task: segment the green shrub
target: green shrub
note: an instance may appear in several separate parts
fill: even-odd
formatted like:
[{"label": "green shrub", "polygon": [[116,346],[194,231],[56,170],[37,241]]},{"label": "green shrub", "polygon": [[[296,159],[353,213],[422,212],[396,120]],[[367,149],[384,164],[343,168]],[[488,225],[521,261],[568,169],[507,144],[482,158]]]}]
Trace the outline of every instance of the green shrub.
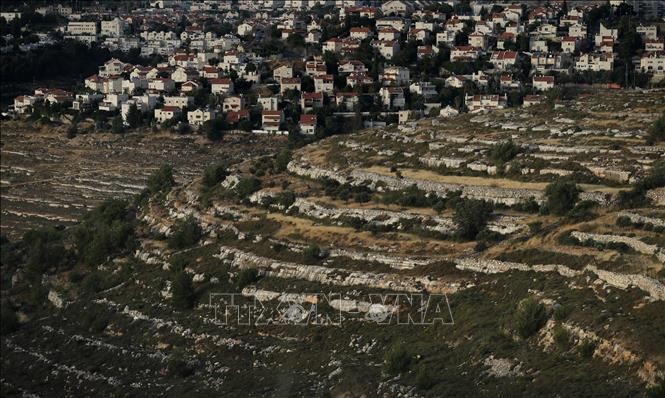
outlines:
[{"label": "green shrub", "polygon": [[528,226],[531,234],[536,234],[542,231],[542,222],[540,221],[533,221],[535,222],[528,223]]},{"label": "green shrub", "polygon": [[5,335],[11,333],[19,329],[19,324],[18,319],[15,312],[8,300],[2,300],[0,307],[0,334]]},{"label": "green shrub", "polygon": [[538,213],[540,210],[540,206],[536,200],[532,197],[530,197],[530,198],[524,201],[519,203],[513,207],[515,210],[529,213],[534,214]]},{"label": "green shrub", "polygon": [[439,200],[436,196],[428,196],[426,191],[420,189],[414,184],[400,191],[394,191],[384,194],[382,199],[385,204],[397,204],[408,207],[426,207],[431,206]]},{"label": "green shrub", "polygon": [[111,319],[109,313],[104,309],[100,306],[94,306],[87,309],[81,318],[81,325],[87,330],[94,333],[100,333],[104,331],[110,323]]},{"label": "green shrub", "polygon": [[130,251],[136,247],[137,242],[134,230],[135,226],[135,213],[129,209],[127,201],[112,199],[104,202],[85,215],[83,222],[74,230],[74,238],[80,261],[85,264],[95,266],[106,261],[109,256],[117,253]]},{"label": "green shrub", "polygon": [[596,343],[592,340],[588,339],[585,339],[580,342],[577,349],[579,354],[582,358],[591,358],[593,355],[595,351],[596,347]]},{"label": "green shrub", "polygon": [[353,197],[357,201],[361,203],[364,201],[369,201],[374,193],[366,186],[354,186],[347,184],[340,184],[339,182],[325,178],[320,180],[325,191],[325,194],[333,198],[337,198],[343,200],[348,200]]},{"label": "green shrub", "polygon": [[279,152],[275,158],[274,166],[275,172],[282,172],[286,171],[288,163],[292,160],[292,155],[291,151],[287,149],[284,149]]},{"label": "green shrub", "polygon": [[191,215],[186,218],[178,221],[174,227],[174,231],[168,240],[169,247],[173,249],[182,249],[190,247],[198,242],[202,235],[202,230],[196,219],[194,219]]},{"label": "green shrub", "polygon": [[616,225],[622,227],[628,227],[632,225],[631,219],[629,217],[623,216],[619,216],[616,220]]},{"label": "green shrub", "polygon": [[303,254],[305,258],[309,259],[316,260],[320,259],[321,253],[321,251],[318,245],[310,245],[303,250]]},{"label": "green shrub", "polygon": [[89,294],[94,294],[104,290],[104,279],[99,272],[92,272],[85,277],[82,282],[81,287],[84,293]]},{"label": "green shrub", "polygon": [[570,308],[566,306],[560,305],[555,305],[553,311],[553,315],[554,319],[561,321],[567,318],[570,313]]},{"label": "green shrub", "polygon": [[519,335],[524,338],[528,338],[539,330],[545,323],[547,319],[547,316],[545,308],[543,304],[532,298],[528,298],[521,301],[518,305],[515,317],[515,323],[516,329]]},{"label": "green shrub", "polygon": [[259,179],[252,177],[242,178],[238,183],[235,188],[236,194],[239,199],[243,200],[248,198],[252,194],[260,189],[261,189],[261,182]]},{"label": "green shrub", "polygon": [[648,132],[647,143],[654,144],[661,141],[665,141],[665,113],[663,113],[649,129]]},{"label": "green shrub", "polygon": [[222,140],[224,136],[226,127],[226,123],[224,119],[220,118],[215,118],[215,119],[207,121],[201,126],[202,131],[210,141],[215,142]]},{"label": "green shrub", "polygon": [[216,185],[221,182],[226,178],[228,174],[227,169],[225,164],[217,164],[209,167],[205,169],[201,182],[204,188],[210,188]]},{"label": "green shrub", "polygon": [[520,151],[520,147],[514,144],[512,140],[504,141],[495,144],[491,147],[489,156],[492,161],[497,165],[501,165],[513,159]]},{"label": "green shrub", "polygon": [[173,176],[173,168],[169,165],[163,165],[156,171],[150,176],[147,182],[147,189],[150,194],[155,194],[160,192],[164,192],[170,190],[175,184],[175,180]]},{"label": "green shrub", "polygon": [[558,180],[548,185],[545,190],[545,194],[547,201],[547,209],[552,213],[556,215],[564,215],[574,207],[578,199],[580,191],[576,184],[574,182],[566,180]]},{"label": "green shrub", "polygon": [[296,198],[295,194],[291,191],[282,191],[277,195],[276,199],[277,203],[285,208],[289,207],[294,203]]},{"label": "green shrub", "polygon": [[76,137],[78,133],[78,129],[76,125],[72,125],[67,129],[66,136],[67,138],[72,139]]},{"label": "green shrub", "polygon": [[436,384],[436,380],[431,371],[425,368],[420,368],[417,373],[414,380],[416,387],[422,390],[428,390],[432,388]]},{"label": "green shrub", "polygon": [[647,204],[646,192],[651,189],[665,186],[665,160],[658,160],[652,164],[652,167],[649,174],[635,184],[631,190],[625,191],[620,191],[618,197],[618,202],[621,207],[625,208],[640,207]]},{"label": "green shrub", "polygon": [[35,281],[40,279],[42,274],[50,268],[62,266],[67,263],[68,253],[63,244],[63,233],[54,229],[42,229],[40,230],[31,230],[25,233],[22,240],[22,243],[26,250],[27,257],[26,265],[27,277],[31,280]]},{"label": "green shrub", "polygon": [[384,357],[384,367],[385,371],[391,374],[398,374],[406,371],[411,361],[410,356],[407,351],[403,346],[398,344],[399,345],[395,345],[385,352]]},{"label": "green shrub", "polygon": [[552,331],[553,339],[558,348],[562,350],[566,350],[570,347],[571,338],[570,333],[565,328],[560,325],[556,325]]},{"label": "green shrub", "polygon": [[171,377],[186,378],[194,374],[194,369],[183,357],[182,353],[176,352],[169,356],[167,362],[166,371]]},{"label": "green shrub", "polygon": [[444,211],[446,206],[445,207],[445,202],[441,200],[439,200],[432,207],[435,212],[440,213]]},{"label": "green shrub", "polygon": [[457,234],[460,238],[470,240],[475,238],[485,227],[491,216],[493,211],[493,207],[491,203],[480,200],[471,199],[467,199],[456,203],[453,220],[457,225]]},{"label": "green shrub", "polygon": [[586,200],[578,203],[566,214],[566,218],[570,221],[575,222],[588,221],[596,217],[596,214],[592,210],[596,205],[596,203],[592,201]]},{"label": "green shrub", "polygon": [[175,272],[172,284],[172,301],[175,308],[182,309],[191,309],[195,302],[196,297],[195,296],[194,289],[191,276],[183,270]]},{"label": "green shrub", "polygon": [[125,130],[122,118],[121,116],[115,116],[111,121],[111,129],[112,133],[116,134],[120,134],[124,133]]},{"label": "green shrub", "polygon": [[238,277],[237,284],[239,289],[241,290],[245,287],[258,281],[259,277],[258,270],[255,268],[244,268],[239,272]]},{"label": "green shrub", "polygon": [[660,398],[665,397],[665,372],[661,371],[656,378],[655,383],[652,387],[647,390],[647,396],[651,398]]},{"label": "green shrub", "polygon": [[100,333],[104,331],[109,324],[111,320],[111,316],[107,310],[103,307],[99,305],[93,305],[85,310],[81,317],[80,321],[83,328],[91,332],[96,333]]},{"label": "green shrub", "polygon": [[20,245],[15,242],[11,242],[7,236],[3,234],[0,234],[0,264],[3,268],[8,270],[17,268],[22,262],[22,255],[20,249]]}]

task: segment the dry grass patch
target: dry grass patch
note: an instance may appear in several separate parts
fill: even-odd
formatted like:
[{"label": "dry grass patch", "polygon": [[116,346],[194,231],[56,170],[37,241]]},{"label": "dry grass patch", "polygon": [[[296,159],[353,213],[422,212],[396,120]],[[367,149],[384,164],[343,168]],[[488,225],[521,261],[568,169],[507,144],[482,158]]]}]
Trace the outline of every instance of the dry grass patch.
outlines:
[{"label": "dry grass patch", "polygon": [[292,239],[296,237],[303,237],[309,244],[313,241],[323,246],[331,246],[339,248],[352,248],[360,250],[366,250],[370,248],[374,250],[384,250],[388,252],[398,252],[402,254],[421,255],[430,255],[460,254],[464,251],[472,249],[475,243],[459,243],[423,238],[415,235],[402,233],[391,233],[376,235],[366,231],[358,231],[349,227],[321,225],[307,219],[289,216],[278,213],[267,214],[268,219],[280,222],[281,228],[273,235],[277,238],[284,239]]}]

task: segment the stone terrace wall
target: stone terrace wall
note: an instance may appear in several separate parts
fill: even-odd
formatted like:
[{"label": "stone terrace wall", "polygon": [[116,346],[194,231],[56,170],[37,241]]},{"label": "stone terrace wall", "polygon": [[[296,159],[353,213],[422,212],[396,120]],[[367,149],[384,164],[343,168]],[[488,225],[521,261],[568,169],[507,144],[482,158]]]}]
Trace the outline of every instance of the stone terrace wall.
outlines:
[{"label": "stone terrace wall", "polygon": [[573,277],[581,275],[586,271],[592,272],[601,280],[611,285],[621,289],[626,289],[632,285],[646,292],[655,300],[665,300],[665,286],[657,280],[643,275],[635,274],[623,274],[599,269],[591,265],[586,266],[582,271],[574,270],[564,265],[552,264],[530,265],[521,263],[505,262],[496,260],[475,258],[466,258],[456,260],[455,262],[458,269],[490,274],[506,272],[513,270],[523,271],[546,272],[556,272],[565,277]]},{"label": "stone terrace wall", "polygon": [[304,265],[279,261],[259,256],[230,247],[222,246],[218,257],[224,260],[230,260],[232,265],[239,268],[249,268],[254,267],[258,268],[267,275],[279,278],[307,280],[308,281],[339,286],[362,286],[370,288],[409,292],[418,292],[427,291],[433,293],[452,293],[458,290],[459,285],[437,280],[433,280],[428,277],[414,277],[395,274],[362,272],[312,265]]},{"label": "stone terrace wall", "polygon": [[615,243],[625,244],[641,254],[654,255],[661,261],[665,262],[665,251],[657,246],[643,242],[637,238],[618,235],[600,234],[588,233],[577,231],[571,232],[571,236],[581,242],[590,241],[608,244]]},{"label": "stone terrace wall", "polygon": [[[463,197],[475,199],[479,199],[511,206],[533,198],[540,203],[544,202],[543,192],[538,190],[501,188],[486,186],[443,183],[428,180],[408,178],[400,178],[359,170],[353,170],[347,175],[342,172],[333,171],[310,165],[308,161],[298,160],[292,160],[287,167],[288,171],[300,176],[314,179],[329,178],[342,183],[348,183],[352,185],[366,185],[375,190],[385,189],[390,190],[401,190],[415,185],[420,189],[443,197],[452,192],[461,191]],[[606,206],[610,203],[610,199],[606,194],[599,192],[584,192],[579,196],[583,200],[590,200]]]}]

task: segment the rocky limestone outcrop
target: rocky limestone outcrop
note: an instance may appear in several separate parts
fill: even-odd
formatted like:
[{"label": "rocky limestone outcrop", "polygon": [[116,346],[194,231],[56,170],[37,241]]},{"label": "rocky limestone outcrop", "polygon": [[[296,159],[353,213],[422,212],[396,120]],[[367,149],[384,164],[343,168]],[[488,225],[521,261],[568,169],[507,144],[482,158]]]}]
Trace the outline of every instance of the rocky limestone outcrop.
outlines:
[{"label": "rocky limestone outcrop", "polygon": [[[415,213],[373,209],[351,208],[338,208],[328,207],[303,198],[296,198],[293,204],[287,209],[273,200],[265,201],[269,198],[274,198],[275,191],[271,189],[264,189],[253,194],[250,198],[251,203],[263,204],[268,203],[280,210],[287,210],[291,212],[297,212],[304,216],[320,220],[328,220],[343,223],[344,220],[357,219],[380,226],[402,228],[402,224],[406,221],[416,222],[423,229],[448,235],[452,235],[457,230],[457,226],[451,217],[431,216]],[[509,216],[498,216],[487,224],[489,230],[505,235],[517,232],[524,228],[521,217]]]},{"label": "rocky limestone outcrop", "polygon": [[656,227],[665,227],[665,219],[658,218],[645,216],[639,214],[626,211],[621,211],[617,217],[624,217],[629,219],[632,223],[639,224],[650,224]]},{"label": "rocky limestone outcrop", "polygon": [[665,187],[661,188],[652,189],[648,191],[647,190],[646,197],[649,198],[655,205],[660,206],[665,206]]},{"label": "rocky limestone outcrop", "polygon": [[[333,171],[312,165],[304,159],[291,161],[287,167],[288,171],[300,176],[314,179],[329,178],[343,184],[348,183],[352,185],[367,186],[371,189],[379,191],[384,190],[402,190],[415,185],[422,190],[444,197],[453,192],[461,192],[462,197],[483,200],[512,206],[532,198],[541,204],[544,200],[543,191],[528,189],[516,189],[474,185],[465,185],[439,182],[428,180],[391,176],[362,170],[354,169],[347,175],[342,172]],[[579,195],[582,200],[590,200],[605,206],[611,202],[611,197],[601,192],[584,192]]]},{"label": "rocky limestone outcrop", "polygon": [[413,269],[417,266],[424,266],[433,262],[435,260],[425,259],[419,259],[415,258],[390,256],[378,253],[360,252],[342,249],[332,249],[329,253],[329,257],[346,257],[354,260],[375,262],[387,265],[395,269]]},{"label": "rocky limestone outcrop", "polygon": [[[652,361],[643,359],[635,353],[626,348],[620,343],[614,340],[607,339],[600,336],[592,331],[586,330],[570,322],[564,322],[560,324],[570,335],[573,341],[576,345],[585,341],[592,342],[595,346],[593,354],[594,357],[612,365],[640,365],[637,376],[648,385],[653,385],[657,375],[657,368]],[[541,341],[547,351],[554,344],[553,330],[557,323],[550,318],[540,332]]]},{"label": "rocky limestone outcrop", "polygon": [[305,265],[280,261],[258,256],[232,247],[222,246],[220,253],[217,257],[230,262],[232,266],[240,268],[257,268],[267,276],[289,279],[298,279],[338,286],[361,286],[372,288],[408,292],[452,293],[458,290],[459,285],[424,277],[415,277],[395,274],[362,272],[312,265]]},{"label": "rocky limestone outcrop", "polygon": [[626,289],[632,286],[639,288],[649,294],[652,299],[665,301],[665,286],[655,279],[639,274],[623,274],[600,269],[592,265],[588,265],[582,270],[575,270],[563,265],[553,264],[546,264],[530,265],[522,263],[506,262],[492,259],[470,258],[455,259],[456,268],[464,270],[489,274],[508,272],[514,270],[528,272],[526,271],[543,272],[556,272],[565,277],[573,277],[581,275],[587,271],[593,273],[601,280],[608,284],[621,289]]},{"label": "rocky limestone outcrop", "polygon": [[420,162],[427,167],[436,168],[440,167],[453,168],[458,168],[462,166],[467,160],[464,158],[440,157],[428,156],[424,156],[419,158]]},{"label": "rocky limestone outcrop", "polygon": [[[253,297],[260,301],[266,302],[275,300],[287,303],[297,303],[301,304],[305,303],[316,304],[320,302],[320,296],[315,294],[299,293],[285,293],[259,289],[253,286],[248,286],[243,289],[241,294],[246,297]],[[336,310],[349,313],[366,313],[372,311],[384,313],[397,313],[399,310],[399,306],[367,302],[360,300],[336,298],[325,302]]]},{"label": "rocky limestone outcrop", "polygon": [[654,255],[661,261],[665,262],[665,251],[657,246],[643,242],[637,238],[618,235],[603,234],[587,233],[578,231],[571,232],[571,236],[581,242],[591,241],[606,244],[624,244],[640,253],[650,255]]},{"label": "rocky limestone outcrop", "polygon": [[50,302],[57,308],[61,308],[65,305],[65,301],[64,300],[60,294],[54,290],[50,290],[47,297]]}]

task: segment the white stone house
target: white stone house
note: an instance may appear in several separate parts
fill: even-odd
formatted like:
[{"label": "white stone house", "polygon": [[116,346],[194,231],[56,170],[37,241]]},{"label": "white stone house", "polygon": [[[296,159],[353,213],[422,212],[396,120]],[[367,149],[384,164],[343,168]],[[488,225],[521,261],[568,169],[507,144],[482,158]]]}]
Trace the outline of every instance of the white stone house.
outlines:
[{"label": "white stone house", "polygon": [[273,111],[268,111],[264,110],[262,113],[262,129],[269,131],[278,131],[282,122],[283,122],[284,118],[283,112],[281,110]]},{"label": "white stone house", "polygon": [[554,88],[555,84],[555,80],[554,76],[534,76],[532,80],[533,87],[535,90],[544,91]]},{"label": "white stone house", "polygon": [[381,80],[382,80],[384,84],[402,85],[410,83],[410,73],[408,68],[399,66],[386,66],[381,76]]},{"label": "white stone house", "polygon": [[245,102],[244,97],[240,96],[231,96],[224,98],[222,108],[224,112],[235,111],[237,112],[245,107]]},{"label": "white stone house", "polygon": [[260,97],[257,99],[257,103],[261,108],[262,110],[267,111],[274,111],[278,110],[278,102],[279,102],[277,97]]},{"label": "white stone house", "polygon": [[406,103],[403,90],[401,87],[382,87],[379,92],[383,105],[389,108],[401,109],[405,107]]},{"label": "white stone house", "polygon": [[465,104],[468,109],[472,112],[485,111],[483,110],[504,109],[507,105],[507,97],[495,94],[490,95],[469,95],[465,96]]},{"label": "white stone house", "polygon": [[643,54],[640,60],[640,68],[642,72],[646,72],[658,74],[662,74],[665,73],[665,52],[652,52]]},{"label": "white stone house", "polygon": [[281,81],[282,78],[293,78],[293,69],[291,65],[281,65],[273,70],[273,78],[278,81]]},{"label": "white stone house", "polygon": [[154,109],[154,117],[157,122],[162,123],[172,119],[177,116],[181,114],[181,109],[177,107],[162,107],[164,108]]},{"label": "white stone house", "polygon": [[194,98],[190,96],[164,96],[164,106],[174,106],[179,108],[188,107],[194,103]]},{"label": "white stone house", "polygon": [[168,78],[156,78],[148,81],[148,89],[163,92],[169,92],[175,90],[175,83],[172,79]]},{"label": "white stone house", "polygon": [[591,54],[582,54],[577,60],[574,67],[576,70],[583,71],[612,71],[614,63],[614,54],[599,53]]},{"label": "white stone house", "polygon": [[208,121],[215,119],[217,116],[217,112],[213,109],[209,109],[205,110],[201,109],[195,109],[197,110],[187,112],[187,117],[189,125],[199,126]]},{"label": "white stone house", "polygon": [[301,133],[311,135],[315,134],[316,130],[317,122],[317,116],[313,114],[304,114],[300,116],[299,124]]},{"label": "white stone house", "polygon": [[227,95],[232,93],[234,89],[234,85],[231,79],[225,78],[219,78],[217,79],[210,79],[211,89],[212,94],[216,94]]},{"label": "white stone house", "polygon": [[321,76],[314,77],[315,92],[321,92],[327,94],[332,94],[334,90],[334,79],[332,75],[325,75]]}]

